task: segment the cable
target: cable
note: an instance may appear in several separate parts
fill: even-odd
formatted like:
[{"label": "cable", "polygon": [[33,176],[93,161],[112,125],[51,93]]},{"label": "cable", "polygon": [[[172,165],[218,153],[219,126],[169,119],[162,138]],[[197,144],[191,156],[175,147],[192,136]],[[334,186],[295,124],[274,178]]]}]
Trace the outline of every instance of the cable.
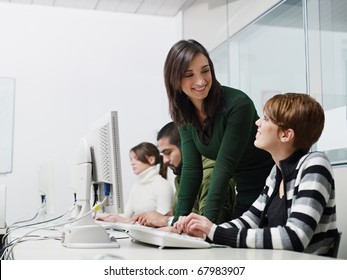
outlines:
[{"label": "cable", "polygon": [[99,200],[98,195],[98,185],[97,183],[93,183],[93,187],[94,195],[93,193],[94,199],[94,201],[92,205],[95,206],[93,205],[97,204],[98,198]]},{"label": "cable", "polygon": [[[7,247],[6,249],[1,256],[0,260],[7,259],[9,259],[13,250],[14,247],[25,237],[38,230],[46,229],[52,227],[52,225],[49,225],[44,227],[38,228],[36,228],[28,232],[22,236],[15,240],[9,248]],[[82,219],[87,216],[94,212],[99,211],[104,203],[106,202],[107,198],[106,196],[103,201],[100,203],[96,205],[89,211],[80,217],[77,218],[73,220],[58,224],[55,224],[54,227],[57,227],[72,223]],[[5,259],[5,253],[7,256]],[[6,252],[8,248],[8,252],[6,253]]]},{"label": "cable", "polygon": [[42,194],[41,197],[41,204],[39,208],[37,209],[36,213],[33,218],[26,220],[21,221],[21,220],[15,222],[10,226],[8,227],[10,227],[16,224],[20,223],[29,222],[33,220],[37,217],[39,213],[42,208],[45,208],[46,204],[47,204],[46,195]]},{"label": "cable", "polygon": [[[3,235],[2,240],[2,246],[4,246],[6,238],[7,238],[9,234],[13,232],[14,230],[25,227],[30,227],[36,225],[37,225],[54,221],[58,220],[63,217],[68,213],[72,211],[75,206],[73,206],[67,211],[63,214],[59,216],[52,219],[47,220],[35,223],[23,225],[21,226],[17,226],[13,228],[14,224],[17,224],[15,223],[14,223],[10,226],[7,227],[7,230],[5,234]],[[37,215],[36,213],[35,218]],[[17,223],[19,223],[18,221]]]},{"label": "cable", "polygon": [[[36,238],[31,241],[37,241],[42,240],[53,239],[59,241],[61,241],[61,237],[53,236],[48,236],[34,235],[30,235],[26,237],[29,237]],[[7,244],[4,248],[3,247],[0,251],[1,260],[3,260],[3,254],[7,249],[8,248],[13,245],[13,244],[17,239],[17,238],[13,240],[12,239],[11,243]],[[21,243],[29,240],[22,240],[18,243]],[[10,258],[10,256],[8,256],[8,261]]]}]

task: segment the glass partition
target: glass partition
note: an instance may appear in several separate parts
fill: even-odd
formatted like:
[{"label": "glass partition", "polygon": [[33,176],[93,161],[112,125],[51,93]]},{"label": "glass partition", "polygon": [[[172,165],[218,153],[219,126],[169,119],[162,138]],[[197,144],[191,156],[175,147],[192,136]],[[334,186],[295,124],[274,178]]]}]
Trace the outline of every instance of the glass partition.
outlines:
[{"label": "glass partition", "polygon": [[[262,108],[265,101],[274,94],[290,91],[303,92],[307,91],[306,83],[305,64],[305,37],[303,25],[303,14],[301,1],[287,1],[285,4],[278,6],[264,15],[231,38],[223,45],[213,51],[213,61],[221,61],[221,50],[224,50],[224,55],[228,56],[229,67],[217,65],[218,70],[228,69],[228,79],[224,79],[230,86],[241,89],[249,95],[255,103],[259,116],[262,116]],[[225,76],[225,74],[218,73],[218,75]]]},{"label": "glass partition", "polygon": [[321,139],[318,143],[318,149],[325,150],[331,160],[335,163],[343,163],[347,162],[347,112],[346,108],[347,102],[347,1],[343,0],[319,0],[320,43],[321,57],[322,97],[323,105],[326,111],[326,128]]},{"label": "glass partition", "polygon": [[312,148],[325,151],[334,164],[347,163],[347,120],[346,116],[347,92],[347,0],[288,0],[282,2],[261,16],[238,33],[231,37],[224,43],[211,52],[211,57],[214,62],[217,77],[222,84],[241,89],[249,95],[255,103],[259,116],[263,115],[262,108],[266,100],[276,93],[297,92],[309,93],[321,102],[326,112],[326,122],[324,131],[320,141]]}]

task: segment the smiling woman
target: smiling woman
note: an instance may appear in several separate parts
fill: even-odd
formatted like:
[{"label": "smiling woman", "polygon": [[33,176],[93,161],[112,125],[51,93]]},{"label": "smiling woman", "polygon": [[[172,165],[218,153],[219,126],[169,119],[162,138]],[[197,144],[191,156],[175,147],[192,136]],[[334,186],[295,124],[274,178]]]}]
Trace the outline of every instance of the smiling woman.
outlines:
[{"label": "smiling woman", "polygon": [[14,112],[15,80],[12,78],[0,78],[0,132],[0,173],[12,173],[12,163],[13,141]]},{"label": "smiling woman", "polygon": [[220,214],[221,206],[226,198],[225,194],[229,186],[229,182],[232,178],[236,181],[237,191],[237,199],[233,216],[237,217],[247,210],[251,204],[259,195],[264,185],[265,179],[273,164],[270,154],[255,147],[253,143],[256,132],[255,122],[258,118],[257,112],[251,99],[243,91],[220,85],[216,78],[213,64],[206,49],[195,40],[181,40],[172,46],[167,56],[164,67],[164,76],[171,118],[179,126],[183,163],[180,184],[174,222],[182,215],[186,215],[191,212],[202,181],[202,156],[216,161],[209,186],[204,215],[215,222]]}]

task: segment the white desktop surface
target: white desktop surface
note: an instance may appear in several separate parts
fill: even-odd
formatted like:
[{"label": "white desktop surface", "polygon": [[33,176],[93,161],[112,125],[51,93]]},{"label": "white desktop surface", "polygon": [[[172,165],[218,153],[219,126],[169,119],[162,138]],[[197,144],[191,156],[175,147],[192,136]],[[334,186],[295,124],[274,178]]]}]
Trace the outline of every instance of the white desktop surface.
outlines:
[{"label": "white desktop surface", "polygon": [[[110,235],[115,236],[120,244],[120,248],[92,249],[83,249],[67,248],[62,245],[60,240],[55,240],[51,239],[45,240],[31,240],[19,243],[13,248],[13,258],[16,260],[92,260],[99,259],[103,256],[105,259],[136,260],[232,260],[324,260],[331,259],[314,255],[283,250],[248,249],[238,248],[220,248],[198,249],[187,249],[165,248],[161,249],[156,246],[148,245],[133,241],[123,233],[117,232],[110,230]],[[46,231],[42,230],[39,234],[46,235],[59,235],[59,232]],[[15,234],[15,237],[19,237],[23,231],[21,230]],[[119,239],[121,236],[126,239]]]}]

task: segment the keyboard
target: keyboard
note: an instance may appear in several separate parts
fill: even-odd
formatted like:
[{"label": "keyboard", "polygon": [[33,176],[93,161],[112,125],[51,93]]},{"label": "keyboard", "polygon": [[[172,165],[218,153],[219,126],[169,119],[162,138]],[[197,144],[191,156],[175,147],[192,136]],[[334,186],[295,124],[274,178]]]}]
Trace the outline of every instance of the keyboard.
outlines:
[{"label": "keyboard", "polygon": [[119,223],[121,222],[113,223],[103,222],[101,223],[97,222],[102,226],[106,228],[122,231],[124,232],[136,241],[148,244],[159,246],[159,248],[211,248],[211,244],[207,242],[202,238],[189,236],[185,234],[178,234],[170,232],[163,231],[156,228],[144,226],[139,224]]}]

